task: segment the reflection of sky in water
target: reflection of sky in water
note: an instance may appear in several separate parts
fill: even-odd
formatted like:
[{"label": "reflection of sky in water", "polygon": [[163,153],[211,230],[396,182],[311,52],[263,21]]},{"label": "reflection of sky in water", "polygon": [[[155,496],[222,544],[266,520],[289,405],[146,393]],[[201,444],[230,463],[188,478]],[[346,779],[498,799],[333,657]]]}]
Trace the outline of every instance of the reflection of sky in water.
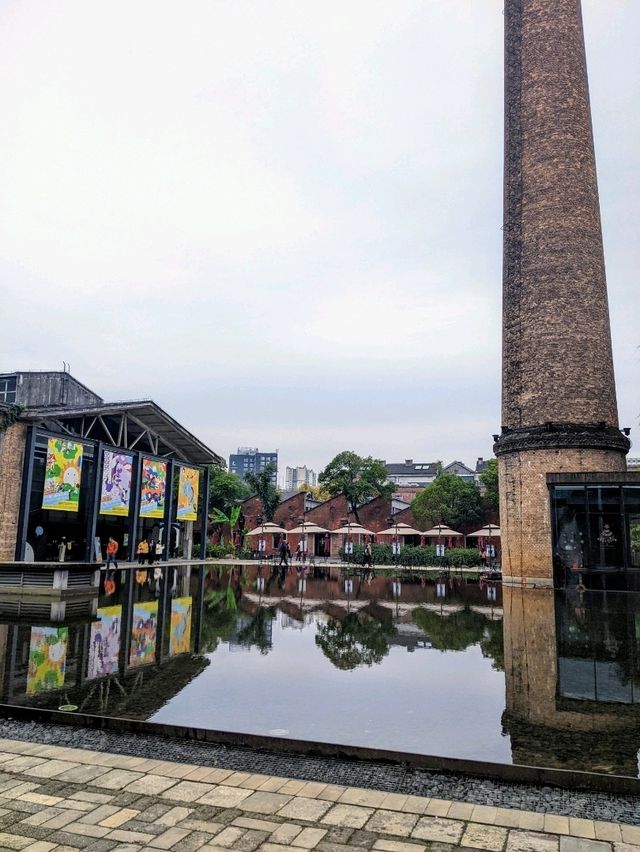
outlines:
[{"label": "reflection of sky in water", "polygon": [[510,739],[500,733],[505,697],[504,673],[493,670],[490,659],[484,658],[478,645],[459,653],[417,648],[411,653],[405,647],[392,645],[381,663],[344,672],[334,667],[314,641],[318,626],[311,622],[303,630],[282,628],[280,613],[273,622],[273,646],[268,655],[222,643],[210,657],[210,665],[152,717],[151,721],[257,734],[275,733],[296,738],[503,762],[511,762]]}]

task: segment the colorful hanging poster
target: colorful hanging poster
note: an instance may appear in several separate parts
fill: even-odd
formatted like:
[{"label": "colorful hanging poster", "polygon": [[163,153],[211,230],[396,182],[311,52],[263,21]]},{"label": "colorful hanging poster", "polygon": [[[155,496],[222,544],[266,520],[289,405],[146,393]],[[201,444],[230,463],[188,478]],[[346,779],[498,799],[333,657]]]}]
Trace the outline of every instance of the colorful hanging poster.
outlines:
[{"label": "colorful hanging poster", "polygon": [[142,458],[140,517],[163,518],[165,511],[165,503],[167,472],[167,463],[148,458]]},{"label": "colorful hanging poster", "polygon": [[172,599],[171,608],[170,647],[169,652],[171,656],[190,652],[190,641],[192,610],[192,598],[190,597]]},{"label": "colorful hanging poster", "polygon": [[67,648],[68,642],[68,627],[32,627],[31,631],[27,680],[27,695],[36,695],[40,693],[58,689],[64,685]]},{"label": "colorful hanging poster", "polygon": [[181,466],[179,476],[177,511],[176,519],[186,521],[193,521],[197,520],[198,514],[197,509],[199,490],[199,469],[184,467]]},{"label": "colorful hanging poster", "polygon": [[83,453],[83,444],[51,437],[48,441],[42,509],[78,512]]},{"label": "colorful hanging poster", "polygon": [[118,666],[120,647],[120,634],[122,618],[122,606],[117,606],[98,608],[96,615],[98,619],[91,624],[89,655],[87,675],[88,679],[103,677],[118,672]]},{"label": "colorful hanging poster", "polygon": [[129,507],[133,459],[131,455],[105,449],[103,457],[100,503],[99,514],[106,515],[127,516],[129,512]]},{"label": "colorful hanging poster", "polygon": [[156,650],[158,601],[153,601],[134,604],[132,621],[129,663],[130,667],[138,667],[155,662]]}]

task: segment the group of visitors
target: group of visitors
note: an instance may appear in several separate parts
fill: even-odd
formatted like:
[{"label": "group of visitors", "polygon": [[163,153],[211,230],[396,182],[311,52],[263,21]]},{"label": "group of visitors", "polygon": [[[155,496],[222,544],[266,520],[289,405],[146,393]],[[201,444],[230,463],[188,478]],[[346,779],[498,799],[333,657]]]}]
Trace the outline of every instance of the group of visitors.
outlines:
[{"label": "group of visitors", "polygon": [[[162,544],[154,542],[151,538],[143,538],[138,544],[136,552],[138,564],[143,566],[146,562],[150,565],[154,564],[155,556],[162,556]],[[118,565],[117,556],[119,548],[119,543],[110,535],[106,548],[106,569],[112,566],[118,570]]]}]

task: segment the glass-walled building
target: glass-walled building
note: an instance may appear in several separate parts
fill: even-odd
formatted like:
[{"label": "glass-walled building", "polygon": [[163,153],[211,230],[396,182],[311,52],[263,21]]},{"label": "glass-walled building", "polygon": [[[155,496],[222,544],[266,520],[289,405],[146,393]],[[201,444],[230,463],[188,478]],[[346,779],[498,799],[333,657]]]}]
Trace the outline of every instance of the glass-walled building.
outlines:
[{"label": "glass-walled building", "polygon": [[208,465],[222,462],[220,458],[151,400],[108,404],[66,373],[18,373],[1,377],[15,389],[16,398],[10,410],[5,403],[0,433],[0,562],[99,562],[105,559],[110,540],[117,543],[117,558],[126,561],[134,558],[142,541],[148,562],[199,555],[206,543]]},{"label": "glass-walled building", "polygon": [[635,472],[609,474],[549,474],[547,478],[550,489],[554,554],[554,578],[556,586],[584,585],[588,588],[640,589],[640,474]]}]

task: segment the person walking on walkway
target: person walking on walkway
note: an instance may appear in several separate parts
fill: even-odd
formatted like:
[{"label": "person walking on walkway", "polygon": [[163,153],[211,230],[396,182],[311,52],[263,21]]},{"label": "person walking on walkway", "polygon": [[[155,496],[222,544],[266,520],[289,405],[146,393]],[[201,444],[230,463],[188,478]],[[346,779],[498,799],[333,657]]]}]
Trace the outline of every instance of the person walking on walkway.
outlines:
[{"label": "person walking on walkway", "polygon": [[283,566],[288,569],[288,555],[289,549],[287,541],[283,536],[279,544],[279,549],[280,559],[279,566]]},{"label": "person walking on walkway", "polygon": [[117,554],[119,546],[117,541],[113,537],[109,537],[109,538],[106,550],[107,559],[106,557],[106,568],[108,569],[112,562],[117,570],[118,569]]}]

